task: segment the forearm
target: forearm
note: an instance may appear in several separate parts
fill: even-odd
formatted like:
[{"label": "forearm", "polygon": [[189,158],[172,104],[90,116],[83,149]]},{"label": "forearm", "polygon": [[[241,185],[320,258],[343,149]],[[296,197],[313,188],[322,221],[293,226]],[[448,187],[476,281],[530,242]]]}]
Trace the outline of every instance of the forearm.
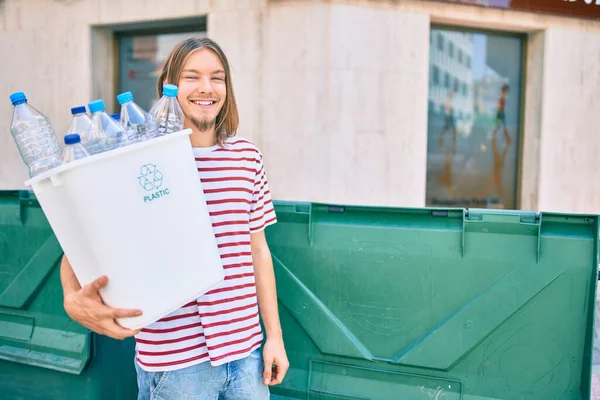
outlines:
[{"label": "forearm", "polygon": [[270,252],[266,249],[259,252],[253,253],[253,258],[255,271],[257,294],[259,306],[260,314],[264,324],[266,333],[268,339],[272,338],[276,339],[282,337],[281,327],[278,310],[277,294],[272,260]]},{"label": "forearm", "polygon": [[66,295],[73,292],[77,291],[81,289],[79,282],[75,275],[69,262],[66,256],[63,256],[61,263],[60,270],[60,276],[64,294]]}]

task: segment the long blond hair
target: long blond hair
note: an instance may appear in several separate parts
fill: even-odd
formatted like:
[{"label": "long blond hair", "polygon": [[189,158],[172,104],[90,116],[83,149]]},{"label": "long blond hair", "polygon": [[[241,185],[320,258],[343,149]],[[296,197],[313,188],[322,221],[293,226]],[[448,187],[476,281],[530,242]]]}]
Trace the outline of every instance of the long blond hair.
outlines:
[{"label": "long blond hair", "polygon": [[239,124],[239,115],[238,111],[232,83],[230,66],[227,58],[220,46],[215,42],[208,38],[189,38],[177,44],[171,51],[160,75],[157,82],[157,91],[159,99],[162,95],[163,85],[168,83],[178,85],[181,73],[187,58],[192,52],[201,48],[208,48],[215,52],[220,59],[225,69],[226,99],[223,106],[216,118],[215,129],[218,144],[222,145],[228,137],[232,137],[236,134]]}]

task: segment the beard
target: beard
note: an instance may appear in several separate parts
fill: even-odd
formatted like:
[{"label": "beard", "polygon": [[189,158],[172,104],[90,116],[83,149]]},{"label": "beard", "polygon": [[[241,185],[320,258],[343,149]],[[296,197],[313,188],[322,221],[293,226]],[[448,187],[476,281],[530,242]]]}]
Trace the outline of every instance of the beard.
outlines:
[{"label": "beard", "polygon": [[200,132],[205,132],[209,130],[215,126],[216,120],[217,119],[209,120],[201,120],[191,117],[191,121],[197,128]]}]

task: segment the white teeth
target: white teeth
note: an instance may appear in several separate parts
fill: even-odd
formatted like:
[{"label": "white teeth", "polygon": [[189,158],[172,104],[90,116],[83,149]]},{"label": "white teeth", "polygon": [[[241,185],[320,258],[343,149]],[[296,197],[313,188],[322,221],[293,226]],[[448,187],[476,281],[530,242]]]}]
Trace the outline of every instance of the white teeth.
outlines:
[{"label": "white teeth", "polygon": [[194,101],[192,102],[198,105],[201,105],[206,106],[211,105],[215,102],[213,101]]}]

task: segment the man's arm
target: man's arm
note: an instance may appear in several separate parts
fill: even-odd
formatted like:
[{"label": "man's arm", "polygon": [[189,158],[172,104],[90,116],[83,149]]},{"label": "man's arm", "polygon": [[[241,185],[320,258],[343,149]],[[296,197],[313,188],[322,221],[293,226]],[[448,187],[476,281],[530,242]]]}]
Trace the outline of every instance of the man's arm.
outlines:
[{"label": "man's arm", "polygon": [[69,294],[71,294],[81,289],[79,282],[75,275],[69,262],[65,254],[61,260],[60,271],[60,276],[64,294],[65,299]]},{"label": "man's arm", "polygon": [[81,287],[66,256],[63,256],[60,268],[60,274],[64,297],[64,307],[66,312],[72,319],[91,330],[100,334],[106,335],[115,339],[122,339],[137,334],[137,331],[126,329],[120,326],[115,322],[115,318],[119,318],[132,317],[141,315],[141,310],[135,310],[115,309],[104,305],[98,291],[108,283],[107,277],[103,276],[98,278],[88,285]]},{"label": "man's arm", "polygon": [[271,254],[266,241],[264,230],[251,234],[251,244],[256,283],[258,301],[260,312],[265,328],[267,338],[264,349],[263,355],[265,366],[263,377],[265,384],[272,386],[279,384],[283,381],[289,367],[289,363],[283,341],[281,326],[278,311],[277,295]]}]

